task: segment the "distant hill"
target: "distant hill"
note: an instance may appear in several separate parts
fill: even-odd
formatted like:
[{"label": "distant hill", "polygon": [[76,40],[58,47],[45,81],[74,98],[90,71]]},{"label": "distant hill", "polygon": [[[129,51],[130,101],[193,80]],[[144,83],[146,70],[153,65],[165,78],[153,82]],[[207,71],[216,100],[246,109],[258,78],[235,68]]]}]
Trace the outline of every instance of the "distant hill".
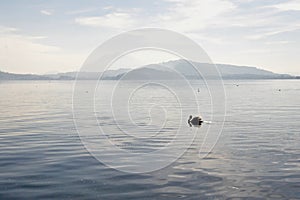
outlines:
[{"label": "distant hill", "polygon": [[215,66],[217,68],[219,72],[221,77],[224,79],[266,79],[289,78],[294,78],[290,75],[286,74],[277,74],[270,71],[265,70],[254,67],[244,66],[240,66],[224,64],[213,64],[193,62],[192,61],[190,65],[186,60],[178,60],[174,61],[170,61],[163,64],[177,70],[188,77],[193,78],[197,72],[194,68],[193,66],[194,66],[200,71],[203,76],[208,77],[212,77],[216,75],[212,71],[212,70]]},{"label": "distant hill", "polygon": [[[124,78],[125,79],[137,80],[152,79],[182,79],[182,77],[189,79],[199,79],[202,75],[202,77],[215,79],[221,77],[224,79],[292,79],[296,77],[286,74],[278,74],[265,70],[254,67],[219,64],[213,65],[215,64],[192,62],[188,62],[185,60],[176,60],[174,61],[165,62],[163,63],[146,65],[136,69],[129,71]],[[219,70],[219,75],[216,76],[215,67]],[[125,73],[121,74],[125,76]],[[200,72],[202,74],[197,74]]]},{"label": "distant hill", "polygon": [[110,80],[113,79],[118,79],[118,76],[130,70],[131,69],[120,69],[116,70],[108,70],[104,72],[79,72],[81,73],[75,72],[71,72],[52,74],[50,74],[44,75],[50,78],[55,80],[60,79],[69,79],[73,80],[77,79],[84,80],[95,80],[99,79],[100,76],[102,76],[102,79]]},{"label": "distant hill", "polygon": [[[77,72],[72,72],[52,74],[43,75],[23,74],[14,74],[0,71],[0,80],[75,80],[76,78],[80,80],[96,80],[100,78],[106,80],[117,80],[121,79],[130,80],[148,80],[152,79],[170,80],[186,78],[187,79],[198,79],[202,76],[206,78],[219,78],[213,70],[216,66],[221,76],[224,79],[291,79],[298,78],[287,74],[278,74],[265,70],[254,67],[219,64],[214,65],[214,64],[191,62],[184,60],[174,60],[167,62],[147,65],[134,69],[126,69],[108,70],[104,72],[80,72],[78,75]],[[200,71],[201,76],[197,75]]]},{"label": "distant hill", "polygon": [[51,79],[51,78],[44,76],[40,75],[26,74],[17,74],[4,72],[0,71],[0,80],[47,80]]}]

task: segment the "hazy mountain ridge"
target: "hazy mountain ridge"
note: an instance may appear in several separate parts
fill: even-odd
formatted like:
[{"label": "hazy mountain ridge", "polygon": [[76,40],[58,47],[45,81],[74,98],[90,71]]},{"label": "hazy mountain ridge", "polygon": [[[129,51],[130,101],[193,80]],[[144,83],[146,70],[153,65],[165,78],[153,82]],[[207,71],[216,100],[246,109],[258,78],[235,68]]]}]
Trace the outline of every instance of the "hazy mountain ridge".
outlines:
[{"label": "hazy mountain ridge", "polygon": [[17,74],[5,72],[0,71],[0,80],[48,80],[52,79],[46,76],[41,75],[27,74]]},{"label": "hazy mountain ridge", "polygon": [[[77,79],[82,80],[96,80],[100,78],[104,80],[117,80],[121,79],[128,80],[138,80],[163,79],[170,80],[186,78],[187,79],[198,79],[202,77],[209,78],[219,78],[220,75],[224,79],[289,79],[300,78],[286,74],[278,74],[262,69],[254,67],[230,65],[224,64],[217,64],[201,63],[183,60],[174,60],[171,61],[155,64],[146,65],[135,69],[126,69],[108,70],[104,72],[70,72],[44,75],[24,74],[15,74],[0,71],[0,80],[73,80]],[[217,66],[218,72],[214,71]]]}]

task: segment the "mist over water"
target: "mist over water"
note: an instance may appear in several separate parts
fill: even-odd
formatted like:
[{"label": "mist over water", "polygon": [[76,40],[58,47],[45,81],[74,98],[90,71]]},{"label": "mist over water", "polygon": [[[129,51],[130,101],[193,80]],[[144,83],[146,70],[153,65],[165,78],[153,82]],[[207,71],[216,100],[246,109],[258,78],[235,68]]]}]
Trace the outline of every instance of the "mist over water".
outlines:
[{"label": "mist over water", "polygon": [[[191,199],[248,197],[278,199],[300,198],[300,123],[300,82],[295,80],[270,80],[256,81],[224,81],[226,95],[227,115],[222,134],[212,152],[204,158],[199,157],[204,135],[214,126],[219,125],[220,121],[214,121],[210,124],[203,123],[200,128],[187,126],[178,133],[184,136],[187,132],[197,130],[196,138],[183,156],[170,165],[152,173],[132,174],[115,170],[101,163],[86,150],[79,137],[73,122],[72,105],[73,81],[14,81],[0,82],[0,199],[51,199],[55,198],[62,199],[172,199],[176,198]],[[204,120],[210,120],[212,114],[217,115],[223,112],[216,107],[212,112],[209,94],[204,83],[195,81],[191,84],[199,101],[194,103],[195,98],[187,95],[180,84],[171,83],[186,101],[179,106],[176,99],[171,93],[155,85],[148,85],[132,96],[129,108],[132,119],[141,129],[133,129],[118,110],[122,110],[122,99],[116,97],[113,105],[120,126],[132,133],[134,138],[115,130],[115,120],[110,117],[111,109],[106,98],[112,89],[113,81],[104,81],[105,90],[95,96],[95,112],[101,125],[113,143],[119,148],[137,153],[152,152],[164,147],[173,137],[178,125],[177,120],[190,114],[202,116]],[[134,88],[140,83],[129,81],[121,87]],[[123,160],[110,152],[104,152],[114,161]],[[193,112],[193,106],[199,102],[200,111]],[[156,135],[157,127],[163,124],[162,133]],[[159,105],[165,105],[165,113]],[[143,94],[147,94],[148,99],[143,99]],[[95,91],[81,91],[85,94]],[[147,136],[156,136],[151,139]],[[130,160],[125,161],[130,165]]]}]

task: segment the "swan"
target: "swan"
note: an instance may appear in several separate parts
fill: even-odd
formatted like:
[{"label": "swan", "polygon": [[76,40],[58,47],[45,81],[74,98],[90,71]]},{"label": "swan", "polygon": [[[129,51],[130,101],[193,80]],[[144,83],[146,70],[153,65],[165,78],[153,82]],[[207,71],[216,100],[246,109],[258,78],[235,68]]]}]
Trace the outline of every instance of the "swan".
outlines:
[{"label": "swan", "polygon": [[203,121],[201,117],[199,116],[194,117],[191,115],[190,115],[188,120],[188,124],[191,126],[192,125],[201,125]]}]

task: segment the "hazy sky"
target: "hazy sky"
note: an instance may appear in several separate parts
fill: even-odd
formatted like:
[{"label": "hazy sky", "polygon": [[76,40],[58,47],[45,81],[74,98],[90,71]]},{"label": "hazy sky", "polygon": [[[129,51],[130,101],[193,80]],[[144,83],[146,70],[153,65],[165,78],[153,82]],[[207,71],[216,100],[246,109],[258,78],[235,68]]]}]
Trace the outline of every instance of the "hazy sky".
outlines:
[{"label": "hazy sky", "polygon": [[[49,1],[35,0],[9,0],[0,2],[0,70],[5,71],[23,73],[34,73],[61,72],[77,70],[92,51],[103,42],[113,36],[128,30],[145,27],[166,28],[186,35],[201,45],[211,58],[214,63],[221,63],[254,66],[281,73],[288,73],[300,75],[300,0],[120,0],[116,1],[92,0],[53,0]],[[154,61],[148,60],[145,56],[145,63]]]}]

